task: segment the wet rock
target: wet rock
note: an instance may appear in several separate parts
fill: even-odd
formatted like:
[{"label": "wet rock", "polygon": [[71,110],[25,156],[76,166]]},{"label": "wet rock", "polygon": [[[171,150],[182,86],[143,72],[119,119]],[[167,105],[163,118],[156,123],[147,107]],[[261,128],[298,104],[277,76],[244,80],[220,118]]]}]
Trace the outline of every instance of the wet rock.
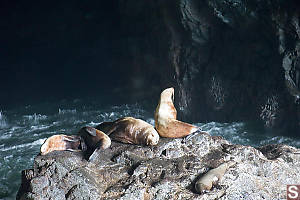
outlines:
[{"label": "wet rock", "polygon": [[[162,138],[157,146],[152,147],[124,144],[113,142],[110,148],[105,150],[92,162],[88,162],[81,153],[69,152],[53,152],[43,156],[36,156],[34,164],[34,170],[23,170],[22,182],[17,199],[123,199],[239,199],[278,199],[285,198],[286,184],[294,184],[296,180],[300,180],[300,150],[286,145],[269,145],[257,148],[231,144],[220,137],[212,137],[207,134],[198,133],[188,139],[184,138],[172,139]],[[228,161],[234,161],[236,164],[227,169],[223,177],[206,193],[199,194],[195,189],[196,182],[209,171]]]}]

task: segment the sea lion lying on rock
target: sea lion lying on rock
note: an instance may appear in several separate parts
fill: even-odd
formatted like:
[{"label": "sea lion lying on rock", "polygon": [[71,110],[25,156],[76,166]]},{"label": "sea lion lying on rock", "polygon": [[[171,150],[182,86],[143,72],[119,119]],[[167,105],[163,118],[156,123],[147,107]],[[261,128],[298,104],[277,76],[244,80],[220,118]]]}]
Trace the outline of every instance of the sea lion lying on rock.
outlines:
[{"label": "sea lion lying on rock", "polygon": [[177,120],[177,112],[173,103],[174,99],[174,88],[168,88],[161,92],[159,101],[156,109],[154,119],[155,117],[155,127],[158,132],[160,136],[170,138],[179,138],[187,136],[191,134],[192,133],[199,131],[199,127]]},{"label": "sea lion lying on rock", "polygon": [[107,135],[109,135],[109,136],[112,140],[124,143],[134,144],[145,145],[154,145],[158,144],[159,139],[159,135],[152,125],[140,119],[138,119],[131,117],[125,117],[117,120],[113,122],[104,122],[97,126],[100,130],[105,130]]},{"label": "sea lion lying on rock", "polygon": [[96,148],[102,149],[106,149],[110,147],[111,143],[111,139],[103,132],[95,128],[91,127],[84,127],[80,129],[79,134],[84,140],[89,150],[90,148],[93,152]]},{"label": "sea lion lying on rock", "polygon": [[41,155],[45,155],[53,151],[65,151],[63,150],[72,151],[77,151],[75,152],[81,151],[85,151],[87,148],[83,140],[80,136],[69,136],[61,134],[59,135],[54,135],[46,139],[42,146],[41,147],[40,151]]},{"label": "sea lion lying on rock", "polygon": [[223,163],[216,168],[210,170],[199,179],[195,184],[195,190],[199,193],[203,193],[208,191],[211,190],[212,186],[216,184],[223,176],[227,170],[229,168],[235,164],[237,163],[233,161],[229,161],[225,163]]},{"label": "sea lion lying on rock", "polygon": [[103,132],[95,128],[91,127],[84,127],[80,129],[79,134],[84,140],[87,146],[87,151],[85,152],[87,157],[89,161],[96,160],[97,160],[98,155],[101,154],[102,150],[109,148],[111,144],[111,139]]}]

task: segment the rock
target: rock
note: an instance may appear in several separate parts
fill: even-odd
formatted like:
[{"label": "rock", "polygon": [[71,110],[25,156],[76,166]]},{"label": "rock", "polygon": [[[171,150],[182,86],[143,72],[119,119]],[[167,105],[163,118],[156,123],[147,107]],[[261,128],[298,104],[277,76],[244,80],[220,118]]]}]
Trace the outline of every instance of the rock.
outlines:
[{"label": "rock", "polygon": [[[98,159],[89,163],[80,153],[63,151],[50,153],[44,156],[36,156],[33,170],[23,170],[22,175],[22,182],[16,199],[136,199],[258,199],[285,199],[286,185],[296,183],[300,178],[300,160],[299,149],[284,145],[268,145],[256,148],[232,144],[220,137],[213,137],[207,134],[199,133],[188,139],[174,139],[162,138],[157,146],[150,147],[112,142],[111,147],[99,154]],[[215,168],[228,161],[234,161],[236,164],[227,169],[223,177],[207,193],[199,194],[195,190],[195,183],[206,173],[211,169]]]},{"label": "rock", "polygon": [[[128,66],[132,66],[129,72],[138,71],[148,85],[158,85],[162,88],[175,87],[175,102],[180,120],[189,122],[210,121],[228,122],[237,121],[256,121],[267,129],[282,135],[296,135],[300,130],[300,64],[300,34],[299,15],[300,5],[297,1],[289,0],[285,1],[257,0],[250,1],[240,0],[184,0],[174,1],[170,0],[160,1],[120,1],[121,22],[124,26],[123,31],[132,37],[125,42],[125,51],[131,60],[127,60]],[[159,93],[161,89],[155,92]]]}]

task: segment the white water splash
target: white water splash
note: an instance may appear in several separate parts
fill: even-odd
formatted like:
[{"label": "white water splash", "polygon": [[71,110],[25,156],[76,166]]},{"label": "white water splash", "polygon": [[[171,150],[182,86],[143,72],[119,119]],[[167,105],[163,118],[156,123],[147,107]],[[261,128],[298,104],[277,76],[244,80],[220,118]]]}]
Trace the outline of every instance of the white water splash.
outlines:
[{"label": "white water splash", "polygon": [[8,147],[4,147],[0,148],[0,151],[4,152],[5,151],[9,151],[17,149],[25,148],[26,147],[40,145],[44,143],[44,141],[48,138],[41,138],[43,139],[39,139],[30,143],[28,143],[12,146]]},{"label": "white water splash", "polygon": [[3,113],[4,112],[0,111],[0,128],[4,128],[8,127],[8,125],[6,117]]},{"label": "white water splash", "polygon": [[75,109],[70,110],[72,109],[60,109],[59,107],[58,112],[58,114],[62,115],[65,114],[69,113],[74,114],[78,111]]},{"label": "white water splash", "polygon": [[24,120],[27,120],[31,122],[36,123],[40,122],[42,120],[46,120],[47,118],[47,116],[45,115],[38,114],[34,113],[33,115],[25,115],[22,117],[26,119]]}]

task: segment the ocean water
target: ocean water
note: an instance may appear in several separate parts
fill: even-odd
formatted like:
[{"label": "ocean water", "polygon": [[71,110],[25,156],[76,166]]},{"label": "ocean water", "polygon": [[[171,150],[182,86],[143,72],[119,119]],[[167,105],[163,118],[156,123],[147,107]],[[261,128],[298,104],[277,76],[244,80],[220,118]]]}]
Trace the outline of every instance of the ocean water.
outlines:
[{"label": "ocean water", "polygon": [[[74,100],[64,100],[54,103],[43,103],[32,105],[25,105],[18,108],[7,110],[0,110],[0,199],[15,199],[17,191],[21,182],[21,170],[33,167],[34,157],[39,153],[40,147],[47,138],[55,134],[65,134],[69,135],[76,134],[81,127],[86,126],[94,126],[104,121],[110,121],[115,120],[121,117],[130,116],[142,119],[154,125],[154,121],[153,116],[156,105],[150,106],[144,102],[131,104],[114,104],[102,103],[101,100],[88,100],[76,99]],[[208,123],[195,123],[203,129],[213,135],[218,135],[222,136],[233,143],[247,145],[258,146],[273,143],[283,143],[300,148],[300,139],[296,140],[288,137],[266,134],[263,130],[250,126],[246,123],[239,122],[233,123],[223,123],[212,122]]]}]

